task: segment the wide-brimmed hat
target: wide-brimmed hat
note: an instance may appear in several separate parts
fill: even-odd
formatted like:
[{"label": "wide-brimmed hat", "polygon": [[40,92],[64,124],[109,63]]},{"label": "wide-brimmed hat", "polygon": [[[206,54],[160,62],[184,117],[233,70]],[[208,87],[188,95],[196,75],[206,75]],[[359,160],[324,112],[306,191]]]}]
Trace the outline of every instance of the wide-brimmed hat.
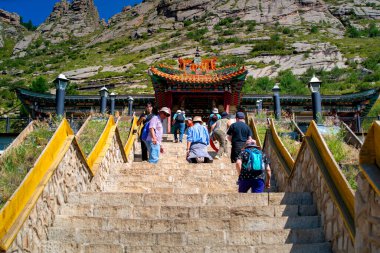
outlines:
[{"label": "wide-brimmed hat", "polygon": [[159,112],[163,112],[169,115],[170,117],[171,112],[170,114],[170,109],[166,107],[162,107],[159,111]]},{"label": "wide-brimmed hat", "polygon": [[213,108],[212,113],[218,113],[218,108]]},{"label": "wide-brimmed hat", "polygon": [[194,122],[203,122],[201,117],[199,116],[195,116],[193,119]]},{"label": "wide-brimmed hat", "polygon": [[245,144],[245,148],[248,148],[252,147],[257,148],[261,148],[258,146],[257,145],[255,140],[247,140]]},{"label": "wide-brimmed hat", "polygon": [[226,118],[228,115],[228,113],[226,112],[222,112],[221,115],[222,118]]},{"label": "wide-brimmed hat", "polygon": [[236,114],[236,118],[240,119],[244,119],[245,117],[244,113],[242,112],[237,112]]},{"label": "wide-brimmed hat", "polygon": [[181,110],[177,110],[176,113],[181,113]]}]

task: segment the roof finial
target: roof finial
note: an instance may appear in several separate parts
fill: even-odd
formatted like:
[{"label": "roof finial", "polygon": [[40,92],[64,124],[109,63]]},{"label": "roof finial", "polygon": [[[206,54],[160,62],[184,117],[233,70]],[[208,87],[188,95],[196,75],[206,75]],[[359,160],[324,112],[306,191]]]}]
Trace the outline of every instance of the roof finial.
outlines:
[{"label": "roof finial", "polygon": [[197,45],[195,57],[200,57],[199,50],[198,46]]}]

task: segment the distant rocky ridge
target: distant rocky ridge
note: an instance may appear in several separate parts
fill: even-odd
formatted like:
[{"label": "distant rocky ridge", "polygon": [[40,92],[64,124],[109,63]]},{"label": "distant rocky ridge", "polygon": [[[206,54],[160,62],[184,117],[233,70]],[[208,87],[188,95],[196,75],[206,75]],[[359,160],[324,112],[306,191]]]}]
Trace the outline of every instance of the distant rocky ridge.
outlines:
[{"label": "distant rocky ridge", "polygon": [[[255,21],[257,25],[254,33],[248,34],[244,32],[237,33],[232,36],[241,39],[255,41],[266,41],[270,39],[266,34],[265,27],[272,26],[288,27],[292,29],[308,32],[312,25],[328,24],[323,32],[330,34],[332,38],[343,38],[346,27],[356,21],[349,18],[351,14],[374,19],[380,19],[379,12],[375,6],[380,6],[380,0],[336,0],[333,5],[327,1],[319,0],[228,0],[224,1],[210,0],[146,0],[135,6],[127,6],[106,23],[100,20],[98,12],[92,0],[63,0],[55,5],[52,12],[45,22],[38,27],[37,31],[31,33],[23,31],[23,36],[14,37],[17,41],[13,51],[14,57],[23,57],[28,53],[28,49],[32,42],[40,38],[51,43],[56,43],[86,36],[84,44],[78,47],[89,47],[99,43],[127,37],[134,39],[144,38],[144,42],[127,44],[122,50],[123,54],[144,52],[150,49],[159,47],[163,42],[160,38],[165,36],[165,42],[171,45],[180,39],[169,36],[177,31],[182,31],[179,36],[184,38],[189,29],[207,28],[208,32],[206,36],[208,40],[215,41],[219,36],[213,27],[223,19],[228,17],[242,22]],[[233,43],[211,46],[219,55],[236,55],[245,57],[247,62],[254,62],[261,63],[266,66],[258,69],[248,65],[249,74],[256,77],[267,76],[276,76],[280,70],[291,68],[295,74],[301,74],[311,67],[330,70],[335,67],[344,68],[347,61],[337,47],[329,43],[321,43],[317,40],[311,42],[301,40],[286,47],[291,53],[287,55],[271,55],[251,57],[248,56],[252,50],[254,43],[241,45],[237,45]],[[138,61],[150,65],[159,60],[176,58],[179,54],[184,57],[193,55],[194,45],[199,43],[189,39],[176,46],[172,46],[163,53],[152,50],[152,54],[142,58]],[[95,66],[79,67],[68,72],[76,82],[82,83],[106,69],[110,72],[119,73],[114,67],[106,63],[100,67],[98,62]],[[4,37],[9,35],[3,29],[12,29],[17,32],[20,26],[18,15],[0,11],[0,48],[4,43]],[[199,20],[198,24],[184,29],[185,22]],[[206,51],[202,53],[211,53]]]},{"label": "distant rocky ridge", "polygon": [[55,43],[67,40],[72,36],[75,37],[82,37],[92,33],[101,27],[101,23],[99,19],[99,15],[97,9],[94,4],[93,0],[75,0],[70,3],[66,0],[63,0],[55,5],[52,12],[45,22],[38,27],[37,32],[39,32],[43,38],[51,42]]},{"label": "distant rocky ridge", "polygon": [[15,13],[11,13],[4,10],[0,9],[0,47],[1,49],[4,45],[4,39],[5,37],[10,38],[16,40],[20,40],[24,36],[23,34],[26,30],[20,23],[20,17],[19,15]]}]

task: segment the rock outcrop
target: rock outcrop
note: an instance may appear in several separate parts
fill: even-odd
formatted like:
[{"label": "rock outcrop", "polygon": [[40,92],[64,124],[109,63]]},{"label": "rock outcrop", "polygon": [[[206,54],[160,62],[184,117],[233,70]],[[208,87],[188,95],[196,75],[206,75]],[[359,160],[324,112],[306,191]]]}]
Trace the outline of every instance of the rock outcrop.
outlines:
[{"label": "rock outcrop", "polygon": [[20,17],[19,15],[15,13],[11,13],[4,10],[0,9],[0,22],[2,22],[7,23],[14,26],[21,26],[20,21]]},{"label": "rock outcrop", "polygon": [[55,5],[52,13],[43,24],[39,26],[38,30],[42,35],[46,39],[53,43],[57,43],[68,39],[72,36],[77,37],[82,37],[90,34],[101,27],[98,11],[94,4],[93,0],[75,0],[70,3],[65,0],[63,0]]},{"label": "rock outcrop", "polygon": [[4,10],[0,9],[0,48],[4,47],[5,42],[5,38],[8,38],[16,41],[22,39],[23,35],[26,30],[20,23],[20,17],[19,15],[15,13],[11,13]]}]

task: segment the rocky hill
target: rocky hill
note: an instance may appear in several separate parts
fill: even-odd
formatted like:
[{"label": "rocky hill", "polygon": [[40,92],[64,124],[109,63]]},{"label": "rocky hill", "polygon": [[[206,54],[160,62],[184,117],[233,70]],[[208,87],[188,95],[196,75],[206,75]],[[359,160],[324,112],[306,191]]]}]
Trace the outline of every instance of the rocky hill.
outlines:
[{"label": "rocky hill", "polygon": [[[285,93],[304,93],[307,80],[316,72],[325,83],[324,93],[347,93],[379,85],[380,39],[380,0],[226,0],[222,1],[210,0],[147,0],[135,6],[127,6],[107,22],[99,19],[99,15],[93,0],[75,0],[71,2],[63,0],[55,5],[49,17],[34,31],[28,31],[21,26],[17,15],[0,10],[0,74],[0,89],[7,90],[18,85],[28,86],[36,77],[41,76],[50,81],[61,72],[65,73],[73,82],[70,92],[91,93],[97,92],[98,86],[107,85],[119,93],[134,92],[145,92],[152,93],[152,87],[146,72],[149,65],[161,62],[174,65],[178,57],[193,56],[198,45],[203,56],[217,56],[221,64],[235,63],[245,65],[249,71],[245,92],[268,92],[275,81],[281,83]],[[13,105],[0,103],[0,107],[9,107]]]}]

